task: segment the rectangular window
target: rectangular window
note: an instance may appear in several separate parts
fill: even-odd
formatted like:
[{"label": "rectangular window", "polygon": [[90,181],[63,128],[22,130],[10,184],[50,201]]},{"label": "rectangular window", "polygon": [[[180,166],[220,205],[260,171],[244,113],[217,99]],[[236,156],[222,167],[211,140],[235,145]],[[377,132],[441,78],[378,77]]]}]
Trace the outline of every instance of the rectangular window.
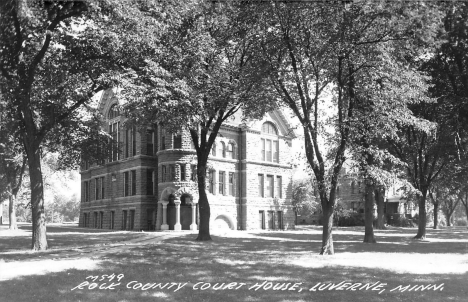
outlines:
[{"label": "rectangular window", "polygon": [[147,169],[147,184],[146,182],[147,195],[153,195],[153,170]]},{"label": "rectangular window", "polygon": [[132,129],[132,156],[136,156],[137,152],[136,151],[137,148],[136,143],[136,126],[133,126]]},{"label": "rectangular window", "polygon": [[169,181],[175,181],[176,179],[176,173],[175,166],[176,165],[173,164],[169,165]]},{"label": "rectangular window", "polygon": [[166,166],[161,166],[161,176],[162,182],[166,182],[167,177],[167,173]]},{"label": "rectangular window", "polygon": [[85,187],[85,191],[84,194],[85,196],[84,195],[85,202],[89,202],[90,201],[89,198],[89,181],[85,181],[84,183]]},{"label": "rectangular window", "polygon": [[164,150],[166,149],[165,134],[165,130],[161,128],[161,143],[160,150]]},{"label": "rectangular window", "polygon": [[191,165],[191,179],[192,181],[196,181],[197,179],[197,166],[195,165]]},{"label": "rectangular window", "polygon": [[186,181],[186,165],[184,164],[180,164],[180,181]]},{"label": "rectangular window", "polygon": [[146,154],[152,156],[154,153],[154,132],[151,130],[147,130],[146,135],[146,139],[147,147]]},{"label": "rectangular window", "polygon": [[102,229],[103,227],[104,216],[104,212],[100,212],[99,215],[100,213],[99,224],[99,228]]},{"label": "rectangular window", "polygon": [[101,199],[105,199],[105,178],[103,177],[101,177]]},{"label": "rectangular window", "polygon": [[131,136],[132,133],[130,128],[127,128],[125,132],[125,158],[131,157],[130,156]]},{"label": "rectangular window", "polygon": [[110,214],[110,224],[109,228],[112,229],[114,229],[115,213],[115,211],[111,211]]},{"label": "rectangular window", "polygon": [[351,209],[354,211],[356,211],[356,207],[355,202],[351,202]]},{"label": "rectangular window", "polygon": [[261,139],[261,160],[264,161],[265,161],[265,139]]},{"label": "rectangular window", "polygon": [[129,230],[133,230],[134,228],[135,212],[135,210],[130,210],[129,225]]},{"label": "rectangular window", "polygon": [[270,140],[266,140],[266,161],[267,161],[271,162],[272,160],[272,141]]},{"label": "rectangular window", "polygon": [[267,175],[267,196],[265,197],[273,198],[274,196],[274,185],[273,180],[274,182],[274,177],[271,175]]},{"label": "rectangular window", "polygon": [[134,171],[131,171],[131,195],[136,195],[136,170],[132,170]]},{"label": "rectangular window", "polygon": [[225,181],[225,172],[223,171],[219,171],[219,193],[220,195],[224,195],[225,191],[224,189]]},{"label": "rectangular window", "polygon": [[94,228],[98,228],[98,214],[99,213],[95,212],[93,214],[94,222],[93,220],[94,226]]},{"label": "rectangular window", "polygon": [[125,230],[127,229],[127,210],[123,210],[122,225],[122,229]]},{"label": "rectangular window", "polygon": [[274,220],[275,220],[274,217],[274,213],[276,212],[272,211],[268,211],[268,229],[275,229]]},{"label": "rectangular window", "polygon": [[95,180],[95,200],[99,200],[100,198],[100,188],[99,184],[100,180],[101,179],[97,178]]},{"label": "rectangular window", "polygon": [[273,141],[273,162],[278,163],[279,163],[279,141]]},{"label": "rectangular window", "polygon": [[124,172],[124,196],[129,196],[130,192],[129,189],[130,191],[130,179],[129,172]]},{"label": "rectangular window", "polygon": [[210,171],[209,174],[209,193],[214,194],[214,187],[215,175],[215,171]]},{"label": "rectangular window", "polygon": [[181,149],[182,147],[182,134],[180,133],[176,133],[175,135],[174,133],[173,140],[173,148],[176,149]]},{"label": "rectangular window", "polygon": [[282,178],[281,176],[277,176],[276,179],[276,197],[278,198],[282,198]]},{"label": "rectangular window", "polygon": [[261,211],[259,211],[259,229],[265,229],[265,214],[263,210]]},{"label": "rectangular window", "polygon": [[229,195],[234,196],[234,174],[233,172],[229,172]]},{"label": "rectangular window", "polygon": [[115,161],[119,159],[119,146],[120,134],[119,132],[120,122],[116,122],[109,125],[109,133],[112,137],[111,142],[109,160],[111,161]]},{"label": "rectangular window", "polygon": [[83,218],[83,225],[84,227],[88,227],[87,223],[88,221],[88,214],[86,213],[84,213]]},{"label": "rectangular window", "polygon": [[283,212],[281,211],[277,211],[277,228],[280,229],[284,229],[283,224]]},{"label": "rectangular window", "polygon": [[261,174],[259,174],[258,177],[258,191],[259,195],[257,196],[261,197],[264,197],[264,176]]}]

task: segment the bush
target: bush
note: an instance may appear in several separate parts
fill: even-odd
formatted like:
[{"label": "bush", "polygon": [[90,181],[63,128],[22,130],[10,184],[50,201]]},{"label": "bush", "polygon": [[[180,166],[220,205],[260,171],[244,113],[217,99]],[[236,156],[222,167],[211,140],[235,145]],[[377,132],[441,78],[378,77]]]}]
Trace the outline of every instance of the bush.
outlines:
[{"label": "bush", "polygon": [[454,223],[454,226],[468,226],[468,223],[466,219],[464,218],[459,218],[461,219],[456,219]]},{"label": "bush", "polygon": [[364,226],[365,224],[364,220],[363,215],[354,211],[350,210],[342,210],[335,213],[334,220],[334,225],[337,226]]},{"label": "bush", "polygon": [[417,227],[418,223],[412,220],[414,219],[409,219],[404,216],[397,215],[393,215],[393,219],[391,223],[391,225],[399,227]]}]

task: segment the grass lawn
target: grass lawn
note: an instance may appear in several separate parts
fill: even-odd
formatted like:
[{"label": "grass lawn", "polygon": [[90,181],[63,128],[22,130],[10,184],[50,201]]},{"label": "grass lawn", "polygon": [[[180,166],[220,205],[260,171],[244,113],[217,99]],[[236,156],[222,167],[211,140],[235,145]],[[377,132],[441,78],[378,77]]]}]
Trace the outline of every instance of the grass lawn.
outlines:
[{"label": "grass lawn", "polygon": [[468,301],[468,229],[462,228],[428,229],[428,239],[423,241],[411,240],[417,229],[392,228],[376,232],[377,244],[363,244],[363,227],[334,229],[335,256],[318,256],[321,237],[321,227],[303,226],[294,231],[260,232],[247,231],[214,233],[212,242],[196,242],[194,233],[155,232],[147,233],[110,232],[61,226],[48,226],[48,237],[51,249],[44,252],[30,253],[30,227],[22,226],[20,231],[12,233],[0,226],[0,301],[256,301]]}]

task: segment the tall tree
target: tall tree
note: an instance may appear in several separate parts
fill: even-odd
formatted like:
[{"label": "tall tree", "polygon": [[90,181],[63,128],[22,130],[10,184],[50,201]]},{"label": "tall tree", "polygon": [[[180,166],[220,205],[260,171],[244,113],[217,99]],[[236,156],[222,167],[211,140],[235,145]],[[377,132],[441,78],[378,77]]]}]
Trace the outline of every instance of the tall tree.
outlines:
[{"label": "tall tree", "polygon": [[200,221],[197,240],[203,241],[211,240],[209,228],[210,210],[206,189],[209,156],[219,131],[224,122],[234,115],[238,110],[242,110],[244,118],[257,118],[273,108],[267,90],[262,88],[263,78],[260,74],[260,70],[251,65],[252,57],[256,55],[251,43],[255,37],[251,30],[242,19],[240,13],[242,7],[239,2],[217,2],[193,1],[180,5],[179,13],[180,19],[176,19],[161,40],[164,47],[164,58],[160,60],[145,56],[140,69],[135,66],[131,69],[137,76],[129,77],[121,97],[127,101],[127,110],[129,117],[144,124],[157,121],[163,124],[165,130],[176,131],[183,128],[189,131],[196,152]]},{"label": "tall tree", "polygon": [[[413,19],[409,17],[410,5],[406,3],[387,3],[375,6],[372,2],[362,1],[355,3],[273,2],[266,4],[262,14],[253,14],[259,25],[259,41],[264,64],[270,68],[270,80],[282,103],[290,108],[299,119],[304,131],[306,156],[316,178],[323,211],[323,233],[320,254],[334,254],[332,235],[333,213],[336,201],[336,190],[339,172],[346,158],[346,154],[352,135],[351,129],[355,126],[355,110],[360,101],[360,90],[368,84],[364,75],[370,70],[378,69],[387,64],[379,49],[393,40],[410,39],[410,30]],[[397,102],[395,106],[387,99],[385,103],[389,114],[401,114],[408,119],[411,114]],[[326,114],[330,102],[324,102],[326,98],[331,99],[334,109],[333,114]],[[324,133],[326,124],[335,131],[327,137]],[[391,58],[398,50],[385,52]],[[321,145],[324,141],[328,142],[326,149]],[[385,81],[385,73],[379,76]]]},{"label": "tall tree", "polygon": [[[123,63],[133,58],[135,48],[144,51],[143,38],[134,39],[132,43],[124,44],[137,34],[133,30],[133,24],[146,20],[134,14],[141,12],[136,9],[146,4],[136,1],[128,1],[122,2],[110,0],[97,2],[93,1],[43,1],[7,0],[0,3],[0,85],[2,97],[10,106],[10,118],[16,120],[18,125],[15,134],[24,147],[29,169],[33,228],[32,237],[32,249],[43,250],[47,248],[42,175],[41,166],[41,149],[47,141],[52,146],[66,142],[63,138],[79,139],[73,135],[73,131],[83,118],[79,109],[91,101],[92,96],[99,91],[116,85],[120,74],[126,72]],[[120,40],[114,38],[121,34],[127,39]]]}]

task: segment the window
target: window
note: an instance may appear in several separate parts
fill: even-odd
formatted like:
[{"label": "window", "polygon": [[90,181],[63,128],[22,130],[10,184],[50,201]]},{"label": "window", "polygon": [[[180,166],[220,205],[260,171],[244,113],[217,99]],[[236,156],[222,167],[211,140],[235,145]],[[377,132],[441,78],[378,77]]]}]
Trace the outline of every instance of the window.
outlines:
[{"label": "window", "polygon": [[94,228],[98,228],[98,212],[94,212],[93,215],[94,221],[93,219]]},{"label": "window", "polygon": [[95,200],[99,200],[100,198],[100,178],[96,178],[95,181]]},{"label": "window", "polygon": [[355,202],[351,202],[351,208],[354,212],[355,211],[357,210],[356,205],[356,203]]},{"label": "window", "polygon": [[146,178],[147,178],[146,187],[147,195],[153,195],[153,185],[154,187],[153,180],[153,170],[147,169],[147,173]]},{"label": "window", "polygon": [[213,143],[211,151],[211,155],[214,156],[216,156],[216,145],[217,144]]},{"label": "window", "polygon": [[101,177],[101,198],[104,199],[105,199],[105,178],[103,177]]},{"label": "window", "polygon": [[133,126],[126,129],[125,138],[125,157],[127,158],[131,156],[135,156],[136,154],[136,126]]},{"label": "window", "polygon": [[146,135],[146,139],[147,147],[146,154],[152,156],[154,153],[154,131],[152,130],[147,130]]},{"label": "window", "polygon": [[182,135],[181,133],[177,133],[173,135],[173,148],[176,149],[181,149],[182,147]]},{"label": "window", "polygon": [[261,157],[262,161],[274,162],[277,163],[279,162],[279,152],[278,150],[279,146],[279,142],[276,140],[267,139],[261,138]]},{"label": "window", "polygon": [[84,227],[88,227],[88,214],[86,213],[84,213],[83,218],[83,225]]},{"label": "window", "polygon": [[111,106],[108,112],[108,119],[112,119],[116,118],[120,116],[119,108],[117,104],[115,104]]},{"label": "window", "polygon": [[274,123],[269,122],[265,122],[262,126],[262,132],[267,134],[276,135],[278,134],[276,128],[273,124]]},{"label": "window", "polygon": [[161,166],[161,180],[162,182],[166,182],[167,177],[167,173],[166,166]]},{"label": "window", "polygon": [[191,179],[192,181],[196,181],[197,179],[197,166],[195,165],[191,165]]},{"label": "window", "polygon": [[135,214],[135,210],[130,210],[129,225],[129,229],[132,230],[134,229],[134,224]]},{"label": "window", "polygon": [[134,171],[131,171],[131,195],[136,195],[136,170],[132,170]]},{"label": "window", "polygon": [[337,196],[340,196],[340,188],[338,185],[336,191]]},{"label": "window", "polygon": [[275,214],[275,211],[268,211],[267,216],[268,214],[268,229],[275,229],[275,216],[274,218]]},{"label": "window", "polygon": [[110,162],[115,161],[120,159],[119,151],[120,131],[119,132],[120,126],[120,122],[116,122],[109,124],[109,133],[111,136],[110,147],[109,160]]},{"label": "window", "polygon": [[166,148],[166,144],[165,140],[166,134],[165,136],[165,131],[162,127],[161,130],[161,143],[160,150],[165,150]]},{"label": "window", "polygon": [[114,229],[115,217],[115,211],[111,211],[110,214],[110,223],[109,227],[110,229]]},{"label": "window", "polygon": [[129,196],[130,194],[130,181],[129,172],[124,172],[124,196]]},{"label": "window", "polygon": [[180,164],[180,181],[185,181],[186,179],[186,165],[184,164]]},{"label": "window", "polygon": [[175,181],[176,179],[176,173],[175,166],[176,165],[173,164],[169,165],[169,179],[167,180],[171,181]]},{"label": "window", "polygon": [[209,193],[214,194],[214,186],[215,176],[215,172],[214,170],[209,172]]},{"label": "window", "polygon": [[221,142],[219,143],[219,147],[218,151],[219,155],[223,157],[224,159],[226,156],[226,147],[224,142]]},{"label": "window", "polygon": [[219,193],[220,195],[224,195],[225,193],[224,187],[225,185],[225,172],[223,171],[219,171]]},{"label": "window", "polygon": [[104,212],[101,211],[99,214],[100,218],[99,219],[99,228],[102,229],[103,227],[104,216]]},{"label": "window", "polygon": [[276,197],[278,198],[282,198],[282,178],[281,176],[277,176],[276,179]]},{"label": "window", "polygon": [[259,174],[258,177],[258,189],[259,197],[264,197],[264,176],[261,174]]},{"label": "window", "polygon": [[270,175],[267,175],[267,196],[265,197],[273,198],[274,196],[274,185],[273,180],[274,182],[274,177]]},{"label": "window", "polygon": [[233,143],[229,143],[227,146],[226,157],[230,159],[235,159],[234,150],[234,145]]},{"label": "window", "polygon": [[259,211],[259,229],[265,229],[265,214],[263,210]]},{"label": "window", "polygon": [[233,172],[229,172],[229,195],[234,196],[234,174]]},{"label": "window", "polygon": [[362,182],[358,181],[358,193],[361,193],[361,183]]},{"label": "window", "polygon": [[277,228],[280,229],[284,229],[283,222],[283,212],[281,211],[277,211]]},{"label": "window", "polygon": [[127,229],[127,210],[123,210],[122,225],[122,229],[125,230]]},{"label": "window", "polygon": [[353,180],[351,183],[351,193],[354,194],[355,192],[355,183]]},{"label": "window", "polygon": [[85,202],[89,202],[90,201],[89,196],[89,181],[85,181],[84,184],[84,200]]}]

